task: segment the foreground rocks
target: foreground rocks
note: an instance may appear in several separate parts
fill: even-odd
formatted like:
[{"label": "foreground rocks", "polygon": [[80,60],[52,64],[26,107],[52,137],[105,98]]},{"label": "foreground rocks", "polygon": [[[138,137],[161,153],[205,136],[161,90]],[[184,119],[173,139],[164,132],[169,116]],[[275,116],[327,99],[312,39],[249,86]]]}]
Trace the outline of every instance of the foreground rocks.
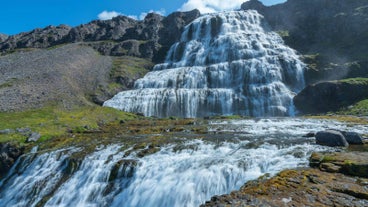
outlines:
[{"label": "foreground rocks", "polygon": [[257,180],[248,182],[238,191],[234,191],[228,195],[216,196],[201,206],[227,206],[231,207],[242,206],[264,206],[262,207],[286,206],[368,206],[368,152],[351,152],[349,153],[316,153],[311,156],[311,165],[316,168],[308,168],[282,171],[274,177],[270,178],[260,178]]},{"label": "foreground rocks", "polygon": [[341,132],[336,131],[332,130],[328,130],[324,131],[321,131],[319,132],[315,135],[316,139],[316,143],[320,145],[324,145],[333,147],[338,146],[346,147],[349,145],[344,136]]}]

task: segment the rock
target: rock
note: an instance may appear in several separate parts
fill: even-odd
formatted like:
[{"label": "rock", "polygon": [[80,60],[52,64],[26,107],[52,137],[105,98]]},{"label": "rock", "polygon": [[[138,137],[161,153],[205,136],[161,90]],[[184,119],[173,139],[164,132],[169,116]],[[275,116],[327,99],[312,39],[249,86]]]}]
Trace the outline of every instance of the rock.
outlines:
[{"label": "rock", "polygon": [[8,38],[8,35],[0,33],[0,43],[4,41]]},{"label": "rock", "polygon": [[5,130],[0,130],[0,134],[9,134],[14,132],[14,130],[10,129],[3,129]]},{"label": "rock", "polygon": [[303,113],[307,114],[312,113],[322,113],[339,110],[344,107],[347,107],[361,100],[368,98],[368,79],[358,79],[356,80],[352,79],[348,80],[332,81],[322,82],[315,84],[309,85],[294,97],[294,103],[297,109]]},{"label": "rock", "polygon": [[5,36],[3,37],[4,41],[0,41],[0,54],[5,54],[21,48],[46,48],[62,44],[81,42],[86,42],[102,54],[115,56],[130,55],[143,58],[147,58],[156,62],[162,62],[164,59],[168,50],[172,44],[179,40],[184,27],[200,15],[198,10],[184,12],[176,12],[164,17],[155,13],[148,14],[143,21],[138,21],[125,16],[118,16],[109,20],[96,20],[89,23],[80,25],[73,28],[65,25],[61,25],[56,27],[50,26],[42,29],[38,29],[10,36],[5,41]]},{"label": "rock", "polygon": [[342,133],[338,131],[332,130],[325,130],[327,131],[323,131],[317,132],[316,136],[316,143],[320,145],[330,146],[331,147],[335,147],[340,146],[345,147],[349,146],[349,145]]},{"label": "rock", "polygon": [[368,190],[365,185],[353,178],[345,175],[333,173],[323,172],[318,169],[299,169],[295,170],[286,170],[279,173],[275,176],[269,179],[260,179],[248,182],[240,188],[240,190],[234,191],[227,195],[215,196],[200,206],[205,207],[231,206],[233,207],[250,206],[266,206],[264,207],[288,206],[368,206]]},{"label": "rock", "polygon": [[320,164],[320,168],[323,172],[324,171],[332,173],[336,173],[340,171],[341,170],[341,166],[336,165],[332,163],[322,163]]},{"label": "rock", "polygon": [[317,133],[311,132],[308,133],[302,137],[305,137],[310,138],[311,137],[315,137],[315,134]]},{"label": "rock", "polygon": [[14,145],[7,143],[0,143],[0,178],[4,176],[10,169],[18,158],[18,157],[22,155],[24,151],[24,148],[20,148]]},{"label": "rock", "polygon": [[341,131],[341,132],[344,136],[346,140],[349,144],[356,145],[363,145],[364,143],[363,144],[363,139],[359,134],[355,132],[351,132]]},{"label": "rock", "polygon": [[28,138],[27,137],[27,142],[37,142],[41,137],[41,135],[40,134],[36,132],[32,132]]},{"label": "rock", "polygon": [[342,173],[347,175],[363,177],[364,178],[368,178],[368,152],[336,152],[334,153],[313,153],[310,159],[310,166],[313,167],[318,167],[318,168],[328,172],[337,172]]}]

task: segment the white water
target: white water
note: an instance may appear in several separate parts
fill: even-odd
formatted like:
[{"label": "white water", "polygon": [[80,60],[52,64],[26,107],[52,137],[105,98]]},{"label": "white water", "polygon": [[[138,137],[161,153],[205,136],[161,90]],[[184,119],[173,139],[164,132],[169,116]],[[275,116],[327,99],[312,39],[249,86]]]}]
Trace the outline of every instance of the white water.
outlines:
[{"label": "white water", "polygon": [[[139,159],[134,152],[127,156],[121,149],[121,144],[114,144],[97,148],[95,152],[83,158],[79,167],[69,174],[66,172],[68,158],[82,149],[68,149],[40,154],[31,153],[18,161],[7,177],[0,182],[0,206],[8,207],[17,206],[36,206],[42,199],[46,199],[41,206],[57,207],[70,206],[87,207],[108,206],[151,207],[198,206],[215,195],[227,193],[240,188],[246,181],[257,178],[266,173],[274,174],[284,169],[307,165],[307,161],[312,151],[331,150],[330,148],[314,145],[314,139],[301,137],[307,133],[332,128],[363,133],[368,132],[368,125],[353,125],[327,120],[299,119],[261,119],[254,120],[215,121],[208,126],[211,133],[207,135],[197,135],[206,139],[193,139],[165,146],[155,153]],[[114,179],[110,178],[114,167],[119,162],[126,163],[118,168],[119,170]]]},{"label": "white water", "polygon": [[147,116],[168,117],[166,116],[199,117],[220,114],[238,114],[254,116],[277,116],[294,115],[294,107],[292,101],[293,96],[304,87],[304,80],[303,73],[304,65],[293,50],[284,45],[283,39],[270,30],[262,16],[255,11],[234,11],[206,15],[197,19],[186,27],[179,42],[172,46],[164,64],[155,65],[154,70],[143,78],[136,81],[134,90],[121,92],[111,99],[105,102],[104,106],[114,107],[125,111],[142,113]]}]

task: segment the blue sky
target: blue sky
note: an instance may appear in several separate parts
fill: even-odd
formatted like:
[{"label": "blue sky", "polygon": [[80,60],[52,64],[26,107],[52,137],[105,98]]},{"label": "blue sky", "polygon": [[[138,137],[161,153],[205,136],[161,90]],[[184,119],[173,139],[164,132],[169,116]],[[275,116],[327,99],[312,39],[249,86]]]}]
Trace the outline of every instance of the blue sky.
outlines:
[{"label": "blue sky", "polygon": [[[41,28],[52,25],[66,24],[72,26],[76,26],[97,19],[107,19],[119,14],[129,15],[138,19],[143,18],[145,13],[153,11],[166,15],[179,10],[188,10],[195,7],[201,9],[202,13],[216,11],[225,7],[224,9],[239,8],[240,3],[247,0],[10,0],[1,2],[0,23],[0,33],[4,33],[10,35],[31,30],[35,28]],[[285,2],[285,0],[260,0],[266,5],[270,5]]]}]

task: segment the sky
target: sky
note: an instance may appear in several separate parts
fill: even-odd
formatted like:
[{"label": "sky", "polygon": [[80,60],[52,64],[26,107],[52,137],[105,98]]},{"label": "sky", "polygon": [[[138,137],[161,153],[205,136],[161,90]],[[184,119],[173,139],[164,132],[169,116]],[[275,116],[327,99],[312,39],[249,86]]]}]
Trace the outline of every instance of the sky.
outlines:
[{"label": "sky", "polygon": [[[43,28],[50,25],[56,26],[62,24],[73,26],[84,24],[97,19],[106,20],[118,15],[125,15],[139,20],[143,19],[146,14],[151,12],[155,12],[165,16],[176,11],[187,11],[195,8],[199,9],[202,13],[214,12],[224,10],[239,9],[241,4],[248,0],[6,0],[1,3],[0,22],[0,33],[11,35],[22,32],[26,32],[36,28]],[[260,0],[266,5],[271,5],[284,2],[287,0]]]}]

